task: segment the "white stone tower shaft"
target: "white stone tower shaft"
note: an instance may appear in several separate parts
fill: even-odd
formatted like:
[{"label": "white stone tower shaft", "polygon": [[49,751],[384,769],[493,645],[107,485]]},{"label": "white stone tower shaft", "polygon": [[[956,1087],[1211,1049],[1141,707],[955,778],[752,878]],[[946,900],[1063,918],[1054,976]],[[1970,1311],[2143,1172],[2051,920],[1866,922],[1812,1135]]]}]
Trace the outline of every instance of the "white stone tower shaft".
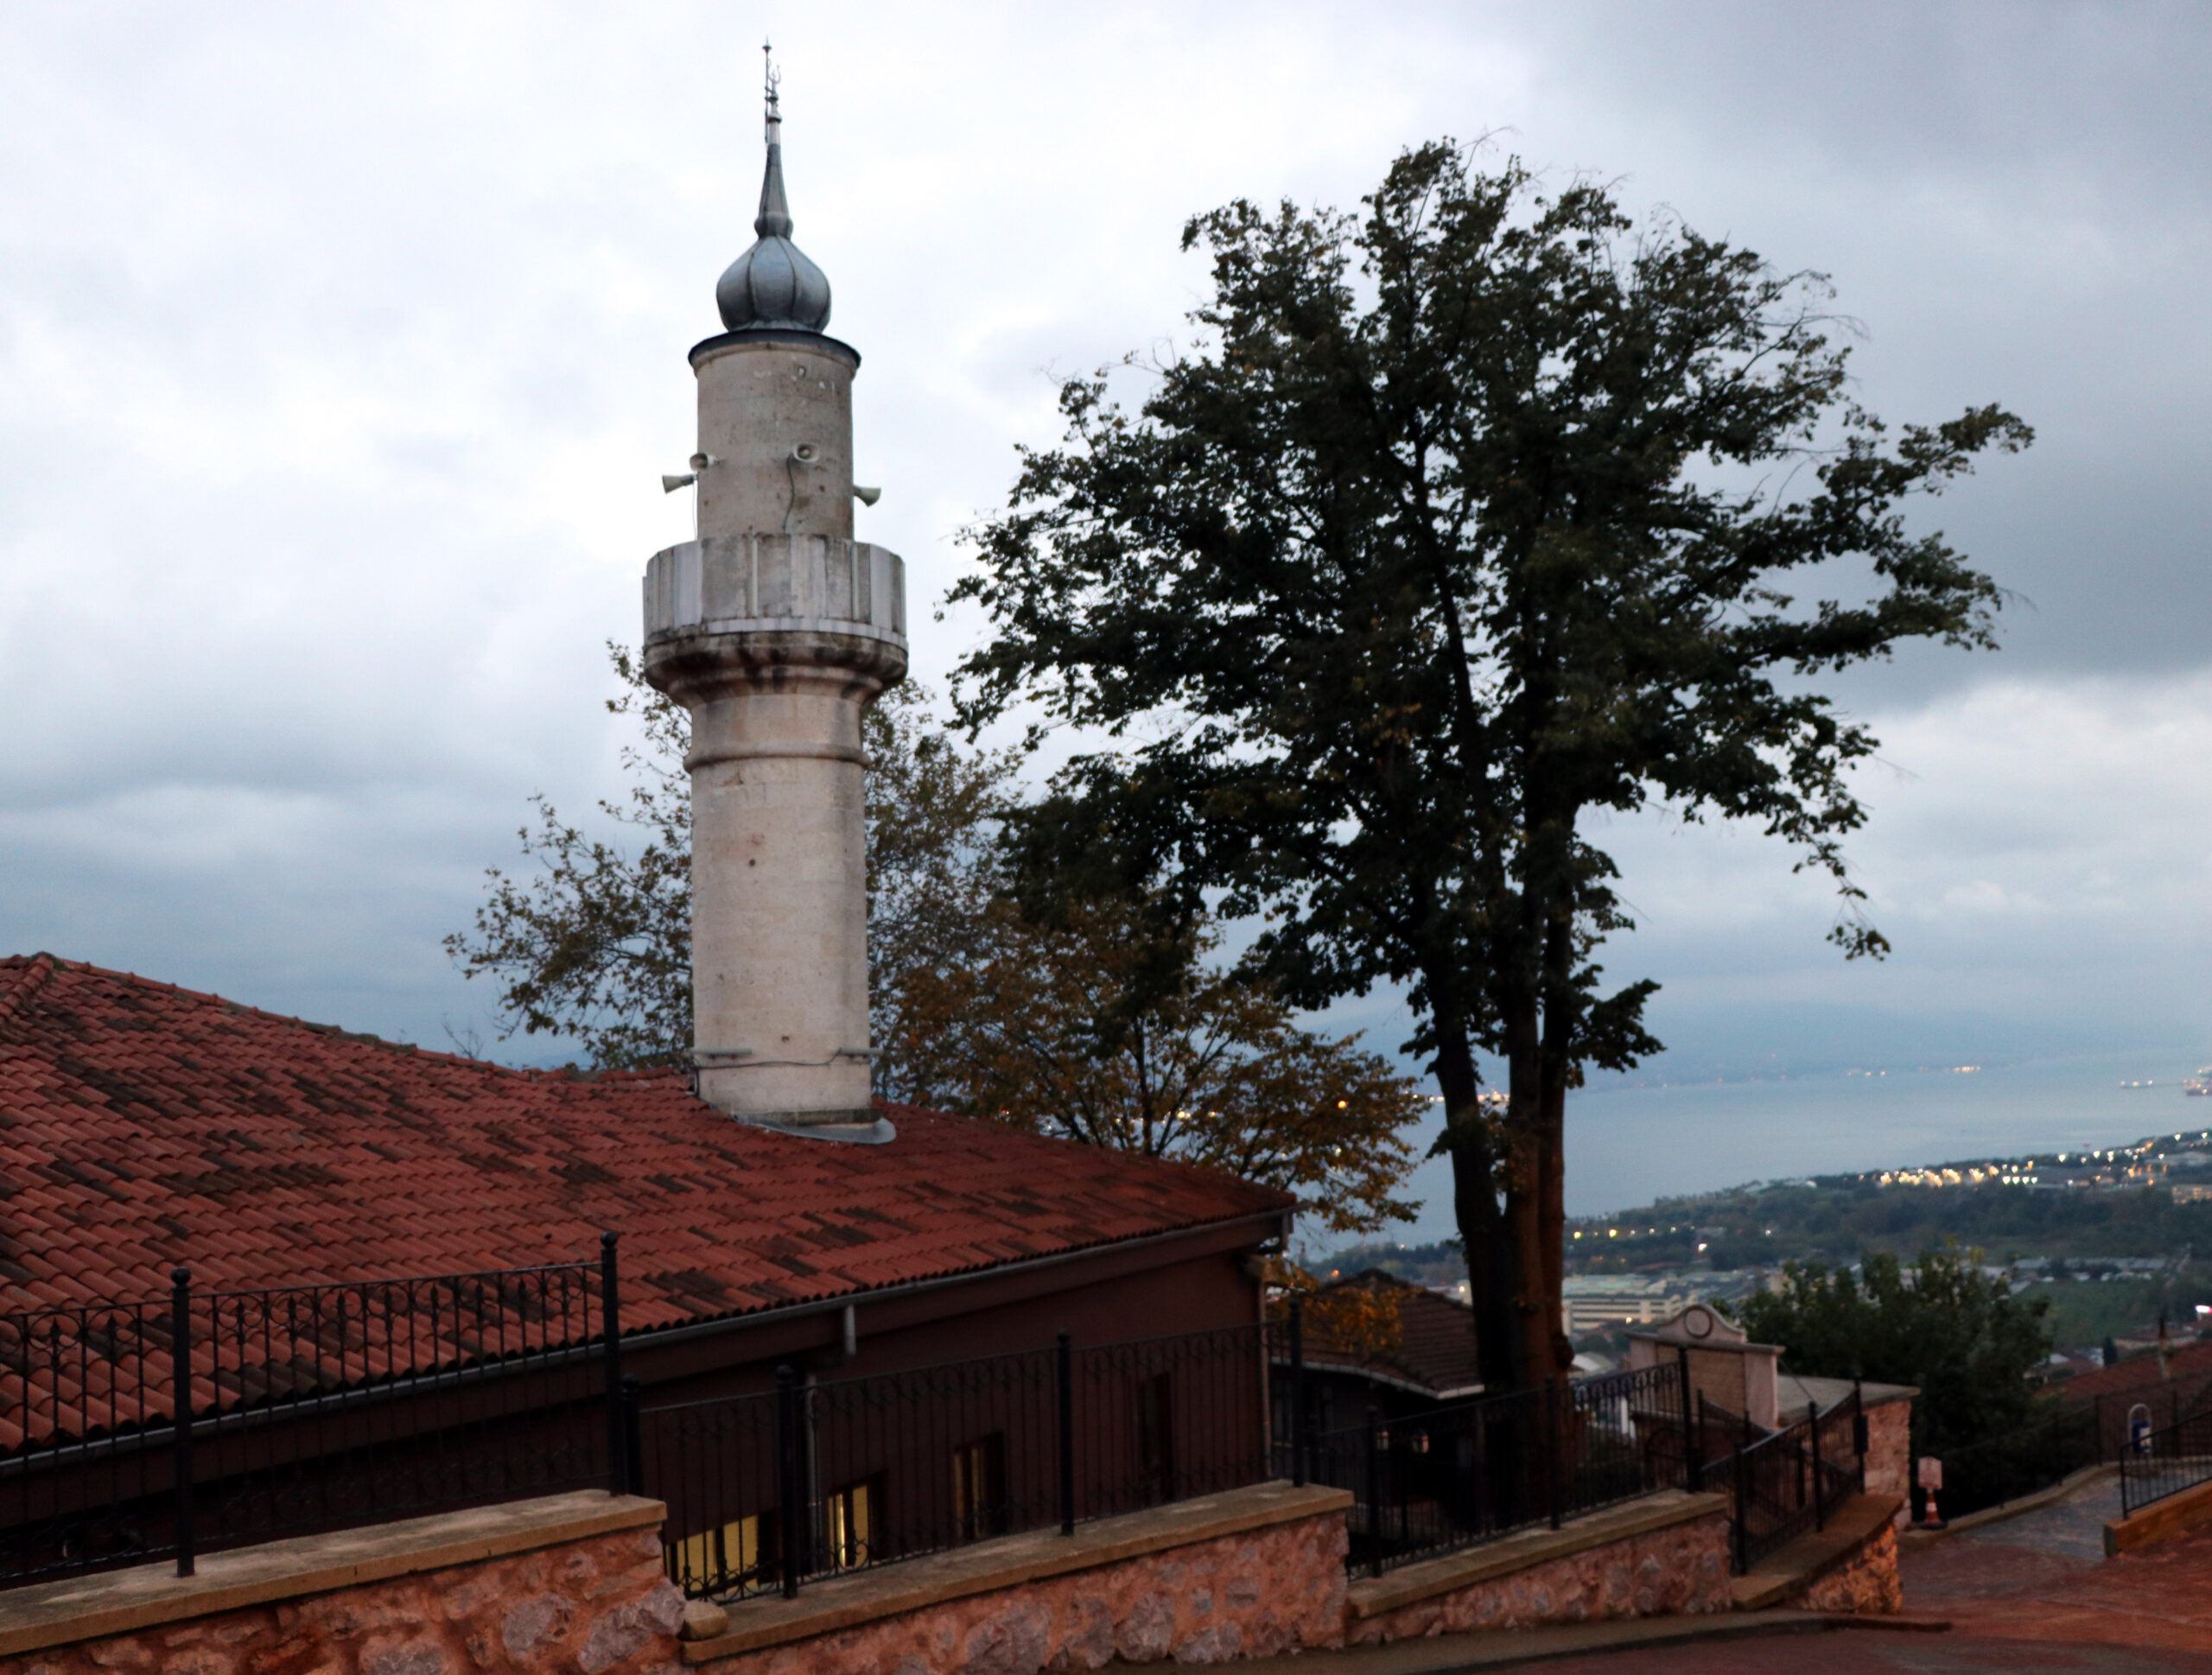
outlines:
[{"label": "white stone tower shaft", "polygon": [[698,388],[697,538],[653,555],[645,577],[644,662],[648,680],[688,708],[692,722],[692,943],[695,1056],[701,1096],[740,1119],[843,1139],[888,1139],[870,1107],[861,711],[906,671],[903,562],[890,551],[855,539],[850,398],[859,354],[822,332],[830,314],[827,280],[790,242],[773,83],[758,240],[723,276],[716,294],[727,330],[690,352]]}]

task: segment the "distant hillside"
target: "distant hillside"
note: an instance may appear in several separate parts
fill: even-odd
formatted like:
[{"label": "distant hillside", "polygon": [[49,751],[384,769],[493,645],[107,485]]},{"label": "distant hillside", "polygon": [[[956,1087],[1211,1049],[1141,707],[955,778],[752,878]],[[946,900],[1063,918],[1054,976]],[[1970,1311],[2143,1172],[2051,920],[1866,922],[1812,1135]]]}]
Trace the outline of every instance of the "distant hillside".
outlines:
[{"label": "distant hillside", "polygon": [[[1744,1185],[1568,1221],[1567,1253],[1575,1272],[1597,1272],[1695,1266],[1722,1269],[1771,1267],[1784,1260],[1848,1264],[1877,1251],[1908,1258],[1954,1240],[1998,1263],[2020,1257],[2174,1259],[2195,1256],[2212,1264],[2212,1199],[2177,1202],[2175,1186],[2212,1188],[2212,1131],[2196,1131],[2094,1152],[2023,1155]],[[1321,1272],[1379,1268],[1432,1285],[1465,1277],[1457,1240],[1410,1246],[1375,1240],[1347,1247],[1320,1260]]]},{"label": "distant hillside", "polygon": [[1434,1286],[1451,1286],[1465,1280],[1466,1272],[1458,1240],[1448,1240],[1429,1244],[1409,1246],[1373,1241],[1348,1247],[1319,1261],[1317,1271],[1321,1278],[1346,1277],[1371,1269],[1380,1269],[1418,1284]]},{"label": "distant hillside", "polygon": [[[2176,1203],[2165,1185],[2057,1193],[2022,1186],[1880,1186],[1877,1177],[1844,1177],[1789,1186],[1742,1188],[1571,1223],[1566,1240],[1569,1273],[1672,1272],[1694,1285],[1698,1269],[1777,1268],[1784,1261],[1847,1266],[1881,1249],[1910,1260],[1953,1240],[1996,1265],[2027,1261],[2021,1278],[2051,1277],[2032,1292],[2050,1298],[2050,1329],[2061,1349],[2093,1349],[2110,1337],[2144,1332],[2163,1314],[2179,1333],[2197,1328],[2196,1304],[2212,1303],[2212,1203]],[[1350,1246],[1320,1262],[1320,1275],[1379,1268],[1423,1285],[1454,1285],[1467,1276],[1457,1240],[1437,1244]]]},{"label": "distant hillside", "polygon": [[1569,1223],[1567,1252],[1578,1272],[1627,1272],[1650,1266],[1684,1266],[1700,1260],[1718,1268],[1769,1267],[1785,1260],[1850,1263],[1878,1250],[1908,1258],[1950,1240],[1984,1251],[1993,1263],[2037,1256],[2072,1259],[2212,1256],[2212,1202],[2176,1203],[2169,1189],[2157,1187],[2060,1193],[2005,1185],[1945,1188],[1880,1186],[1859,1179],[1714,1194]]},{"label": "distant hillside", "polygon": [[2018,1258],[2212,1258],[2212,1201],[2177,1202],[2174,1186],[2212,1185],[2212,1136],[2201,1133],[2158,1137],[2101,1152],[2038,1154],[1750,1185],[1657,1202],[1610,1216],[1574,1219],[1568,1225],[1567,1253],[1578,1271],[1595,1272],[1705,1263],[1718,1268],[1770,1267],[1785,1260],[1850,1263],[1874,1251],[1909,1257],[1953,1240],[1999,1263]]}]

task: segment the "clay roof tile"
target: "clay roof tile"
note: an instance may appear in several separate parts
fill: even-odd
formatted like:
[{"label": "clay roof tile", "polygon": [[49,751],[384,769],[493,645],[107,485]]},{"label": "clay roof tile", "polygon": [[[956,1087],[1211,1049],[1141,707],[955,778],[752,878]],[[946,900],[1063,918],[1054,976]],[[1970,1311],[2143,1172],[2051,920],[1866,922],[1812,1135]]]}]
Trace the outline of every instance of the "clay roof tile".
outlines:
[{"label": "clay roof tile", "polygon": [[[0,1308],[162,1294],[170,1263],[189,1263],[200,1287],[461,1272],[595,1258],[601,1228],[621,1232],[626,1314],[662,1324],[728,1315],[1281,1209],[1290,1202],[1277,1191],[1179,1165],[1094,1150],[932,1112],[887,1107],[900,1138],[880,1148],[821,1143],[741,1126],[695,1098],[680,1075],[648,1070],[587,1078],[509,1069],[305,1023],[171,986],[44,955],[0,959],[0,1187],[14,1243],[0,1266]],[[638,1282],[648,1274],[684,1275],[682,1284]]]}]

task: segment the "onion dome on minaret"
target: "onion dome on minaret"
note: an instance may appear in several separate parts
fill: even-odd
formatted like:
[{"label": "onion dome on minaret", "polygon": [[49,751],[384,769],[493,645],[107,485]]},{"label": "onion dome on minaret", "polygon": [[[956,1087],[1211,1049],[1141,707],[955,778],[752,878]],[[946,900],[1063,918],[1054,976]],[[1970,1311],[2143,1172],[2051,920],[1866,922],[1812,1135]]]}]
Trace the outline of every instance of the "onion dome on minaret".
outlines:
[{"label": "onion dome on minaret", "polygon": [[790,240],[792,225],[782,172],[778,72],[770,65],[766,85],[766,164],[759,213],[753,225],[758,239],[722,273],[715,289],[716,304],[727,330],[734,333],[760,329],[821,333],[830,315],[831,291],[824,273]]}]

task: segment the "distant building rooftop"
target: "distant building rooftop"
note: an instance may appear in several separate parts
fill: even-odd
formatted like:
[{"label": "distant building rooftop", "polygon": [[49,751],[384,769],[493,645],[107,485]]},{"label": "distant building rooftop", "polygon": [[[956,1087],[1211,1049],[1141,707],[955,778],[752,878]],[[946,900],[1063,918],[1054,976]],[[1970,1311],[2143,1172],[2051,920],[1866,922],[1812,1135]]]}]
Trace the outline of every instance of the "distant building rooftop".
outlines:
[{"label": "distant building rooftop", "polygon": [[[1815,1403],[1823,1413],[1845,1399],[1854,1387],[1854,1380],[1784,1373],[1777,1375],[1777,1401],[1780,1416],[1785,1421],[1802,1417],[1807,1405]],[[1862,1380],[1857,1384],[1864,1405],[1869,1408],[1910,1399],[1919,1394],[1918,1387]]]},{"label": "distant building rooftop", "polygon": [[2064,1383],[2063,1389],[2069,1399],[2092,1399],[2130,1394],[2177,1380],[2212,1379],[2212,1342],[2182,1338],[2176,1341],[2168,1355],[2166,1367],[2163,1373],[2156,1353],[2148,1353],[2111,1367],[2103,1367],[2080,1373]]},{"label": "distant building rooftop", "polygon": [[1484,1388],[1478,1364],[1471,1309],[1465,1303],[1378,1269],[1372,1269],[1321,1289],[1318,1299],[1350,1292],[1367,1292],[1395,1313],[1396,1342],[1383,1346],[1351,1339],[1331,1328],[1325,1308],[1309,1310],[1304,1355],[1309,1366],[1348,1369],[1441,1399],[1473,1395]]}]

